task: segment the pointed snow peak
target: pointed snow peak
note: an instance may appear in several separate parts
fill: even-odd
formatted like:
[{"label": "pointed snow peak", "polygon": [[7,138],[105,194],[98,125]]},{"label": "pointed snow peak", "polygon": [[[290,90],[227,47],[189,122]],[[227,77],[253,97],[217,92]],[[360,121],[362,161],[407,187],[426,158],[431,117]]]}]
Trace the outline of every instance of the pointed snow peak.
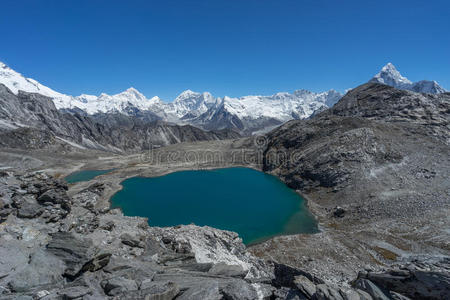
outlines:
[{"label": "pointed snow peak", "polygon": [[184,91],[176,97],[175,102],[179,102],[184,100],[200,96],[201,94],[188,89]]},{"label": "pointed snow peak", "polygon": [[133,87],[131,87],[129,88],[123,92],[119,94],[133,94],[138,96],[143,97],[143,94]]},{"label": "pointed snow peak", "polygon": [[403,88],[407,85],[410,85],[412,82],[405,77],[402,76],[392,63],[388,63],[383,67],[379,73],[374,76],[371,80],[371,82],[376,82],[385,84],[390,85],[397,88]]},{"label": "pointed snow peak", "polygon": [[396,72],[398,72],[394,65],[390,62],[388,62],[382,69],[382,71],[385,71],[390,70]]},{"label": "pointed snow peak", "polygon": [[147,100],[147,98],[140,92],[136,89],[132,87],[131,87],[126,90],[116,95],[113,95],[122,98],[127,98],[127,99],[131,98],[137,100]]},{"label": "pointed snow peak", "polygon": [[189,89],[184,91],[178,96],[189,97],[194,96],[200,94],[198,93],[193,91]]},{"label": "pointed snow peak", "polygon": [[133,87],[131,87],[127,89],[126,92],[140,93],[139,92],[139,91]]},{"label": "pointed snow peak", "polygon": [[382,68],[380,72],[373,77],[369,82],[375,82],[385,84],[399,89],[408,90],[425,93],[437,94],[445,92],[446,90],[440,86],[436,81],[432,81],[424,80],[417,82],[412,82],[405,77],[402,76],[392,63],[388,63]]},{"label": "pointed snow peak", "polygon": [[0,61],[0,68],[7,69],[8,67],[6,64]]}]

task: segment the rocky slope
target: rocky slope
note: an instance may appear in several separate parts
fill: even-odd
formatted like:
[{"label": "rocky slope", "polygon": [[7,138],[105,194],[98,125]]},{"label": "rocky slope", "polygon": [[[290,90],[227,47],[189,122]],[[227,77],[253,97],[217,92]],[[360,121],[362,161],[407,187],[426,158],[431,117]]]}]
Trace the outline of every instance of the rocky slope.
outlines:
[{"label": "rocky slope", "polygon": [[80,148],[89,148],[115,152],[130,151],[140,151],[156,146],[162,146],[175,143],[233,138],[238,138],[239,134],[229,130],[215,131],[205,131],[189,125],[182,126],[130,117],[122,114],[99,114],[92,116],[82,115],[71,113],[64,113],[57,110],[51,98],[46,97],[39,94],[27,93],[20,91],[17,96],[0,83],[0,146],[16,148],[42,148],[56,142],[65,143]]},{"label": "rocky slope", "polygon": [[105,189],[104,185],[95,183],[71,197],[67,196],[67,185],[42,173],[26,174],[17,174],[1,172],[0,179],[0,299],[226,299],[409,299],[443,299],[450,291],[450,278],[447,273],[449,266],[448,261],[400,266],[395,270],[387,270],[383,273],[363,272],[351,284],[353,288],[333,286],[307,272],[284,265],[260,260],[248,253],[236,233],[192,225],[163,228],[149,228],[146,218],[124,217],[119,210],[111,210],[101,205],[98,201]]},{"label": "rocky slope", "polygon": [[[349,274],[355,274],[366,265],[373,267],[387,265],[397,261],[409,260],[413,257],[448,257],[450,253],[448,229],[450,225],[447,217],[450,212],[450,145],[450,94],[421,94],[397,89],[377,83],[369,83],[351,90],[331,109],[323,112],[309,120],[289,122],[268,134],[264,156],[264,170],[276,175],[307,198],[309,207],[319,220],[324,230],[315,236],[302,235],[278,238],[253,247],[252,251],[261,256],[311,270],[316,275],[333,273],[336,278],[349,278]],[[332,269],[322,262],[323,257],[333,264]]]}]

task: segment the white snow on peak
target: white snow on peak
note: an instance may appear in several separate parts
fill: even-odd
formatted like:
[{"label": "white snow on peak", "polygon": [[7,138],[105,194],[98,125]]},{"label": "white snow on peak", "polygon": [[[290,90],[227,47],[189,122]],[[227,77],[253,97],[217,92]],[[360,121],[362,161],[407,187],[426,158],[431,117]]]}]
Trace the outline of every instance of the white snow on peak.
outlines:
[{"label": "white snow on peak", "polygon": [[213,106],[216,100],[210,93],[206,92],[200,93],[189,90],[186,90],[176,97],[174,101],[167,104],[166,108],[166,112],[180,118],[190,119],[198,116],[206,112],[209,108]]},{"label": "white snow on peak", "polygon": [[83,94],[75,97],[57,92],[41,84],[34,79],[28,78],[10,68],[4,63],[0,62],[0,82],[9,88],[13,93],[17,94],[19,90],[41,94],[53,98],[55,105],[58,109],[71,109],[78,108],[85,111],[89,114],[104,112],[123,112],[128,106],[134,106],[143,110],[147,110],[154,105],[159,105],[163,102],[157,97],[148,99],[136,89],[132,87],[116,95],[110,95],[103,93],[99,96]]},{"label": "white snow on peak", "polygon": [[380,72],[373,77],[369,82],[376,82],[392,86],[399,89],[410,90],[416,92],[436,94],[446,92],[446,90],[440,86],[436,81],[432,81],[424,80],[417,82],[413,82],[402,76],[392,63],[388,63],[382,68]]},{"label": "white snow on peak", "polygon": [[189,123],[189,121],[199,117],[207,112],[212,117],[216,111],[222,109],[235,116],[249,120],[255,120],[261,118],[271,118],[284,121],[294,118],[306,118],[318,109],[331,106],[341,98],[341,94],[333,90],[321,93],[315,93],[305,90],[298,90],[292,93],[282,92],[269,96],[246,96],[239,98],[226,97],[216,98],[207,92],[200,93],[189,90],[183,92],[171,103],[163,103],[159,97],[147,98],[135,88],[131,87],[121,93],[110,95],[102,92],[99,96],[84,94],[75,97],[56,92],[32,79],[27,78],[11,69],[4,64],[0,62],[0,81],[17,94],[19,90],[39,93],[51,97],[58,109],[80,109],[89,114],[115,112],[119,112],[127,114],[136,108],[145,111],[151,111],[167,121],[183,123]]},{"label": "white snow on peak", "polygon": [[10,68],[4,63],[0,62],[0,82],[9,88],[13,93],[17,94],[19,90],[34,93],[38,93],[50,97],[55,98],[55,97],[63,99],[67,101],[70,96],[59,93],[41,84],[34,79],[28,78]]},{"label": "white snow on peak", "polygon": [[375,75],[371,81],[373,82],[377,82],[392,86],[398,88],[402,88],[411,84],[413,83],[405,77],[402,76],[392,63],[388,63],[383,67],[379,73]]},{"label": "white snow on peak", "polygon": [[335,104],[343,95],[333,90],[327,92],[317,93],[304,90],[299,90],[292,94],[285,92],[279,93],[269,96],[246,96],[238,98],[223,97],[222,104],[225,110],[232,114],[237,116],[241,119],[248,119],[271,118],[282,121],[286,121],[295,118],[307,118],[315,111],[323,107],[327,108]]}]

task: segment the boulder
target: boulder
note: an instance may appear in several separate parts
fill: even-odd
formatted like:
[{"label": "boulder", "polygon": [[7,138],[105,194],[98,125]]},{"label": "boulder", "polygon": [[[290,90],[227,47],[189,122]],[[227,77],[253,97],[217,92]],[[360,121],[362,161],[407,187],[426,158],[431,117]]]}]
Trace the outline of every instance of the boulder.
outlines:
[{"label": "boulder", "polygon": [[125,292],[136,290],[138,289],[138,287],[137,283],[133,280],[118,276],[119,277],[115,277],[105,280],[101,281],[101,286],[106,294],[110,296],[115,296]]},{"label": "boulder", "polygon": [[297,287],[295,280],[296,276],[300,276],[301,275],[305,277],[315,284],[323,284],[324,281],[309,273],[289,266],[282,264],[274,263],[274,274],[275,276],[274,283],[279,286],[286,287],[290,287],[296,289]]},{"label": "boulder", "polygon": [[84,296],[92,293],[92,292],[88,287],[84,286],[75,286],[71,287],[68,287],[61,290],[57,293],[64,299],[75,299],[80,298]]},{"label": "boulder", "polygon": [[214,264],[208,272],[210,274],[215,275],[219,275],[231,277],[239,277],[243,278],[247,275],[248,271],[249,270],[244,270],[244,268],[240,265],[230,265],[220,262],[221,263]]},{"label": "boulder", "polygon": [[37,203],[24,202],[18,210],[16,215],[20,218],[33,218],[37,217],[43,213],[44,209]]},{"label": "boulder", "polygon": [[43,250],[39,250],[32,255],[28,264],[24,268],[8,277],[9,280],[8,287],[12,292],[26,292],[38,288],[57,284],[63,282],[64,265],[62,261]]},{"label": "boulder", "polygon": [[365,279],[358,279],[354,282],[353,286],[357,288],[366,292],[375,300],[388,300],[390,299],[379,287],[369,280]]},{"label": "boulder", "polygon": [[37,199],[39,203],[43,204],[48,203],[56,204],[60,204],[62,208],[68,211],[70,211],[71,202],[69,197],[64,189],[49,189],[41,195]]},{"label": "boulder", "polygon": [[257,299],[258,295],[254,287],[253,287],[245,281],[243,280],[233,280],[222,288],[221,291],[225,298],[225,299],[234,300],[248,300]]},{"label": "boulder", "polygon": [[221,296],[219,292],[219,286],[217,281],[210,281],[199,287],[193,287],[184,292],[178,297],[177,296],[177,300],[195,300],[199,299],[206,300],[217,300],[221,299]]},{"label": "boulder", "polygon": [[388,270],[382,273],[368,272],[362,272],[358,274],[358,279],[366,279],[375,284],[382,289],[392,291],[410,298],[442,299],[450,295],[450,276],[448,272],[422,271],[414,265],[411,265],[406,268],[398,270]]},{"label": "boulder", "polygon": [[320,300],[344,300],[343,296],[340,292],[340,291],[326,284],[320,284],[316,286],[316,292],[314,295],[313,299]]},{"label": "boulder", "polygon": [[306,277],[302,275],[299,275],[294,277],[294,283],[299,290],[309,299],[311,299],[316,292],[316,285],[312,282]]},{"label": "boulder", "polygon": [[131,247],[145,248],[143,247],[145,246],[143,242],[139,240],[139,238],[133,236],[127,233],[125,233],[120,236],[122,243]]},{"label": "boulder", "polygon": [[91,240],[79,237],[67,232],[59,232],[52,235],[52,239],[47,246],[47,250],[62,260],[66,266],[64,273],[68,277],[73,278],[80,274],[81,272],[98,270],[103,267],[109,262],[110,254],[97,254],[98,250],[94,248]]},{"label": "boulder", "polygon": [[346,211],[345,209],[339,206],[335,207],[333,212],[333,216],[337,218],[341,218],[345,216]]},{"label": "boulder", "polygon": [[[149,285],[144,289],[141,289],[141,293],[140,291],[141,296],[145,299],[152,300],[171,300],[175,298],[179,293],[179,288],[176,283],[172,282],[168,282],[162,283],[160,282],[156,283]],[[201,298],[196,298],[199,299],[203,299]]]}]

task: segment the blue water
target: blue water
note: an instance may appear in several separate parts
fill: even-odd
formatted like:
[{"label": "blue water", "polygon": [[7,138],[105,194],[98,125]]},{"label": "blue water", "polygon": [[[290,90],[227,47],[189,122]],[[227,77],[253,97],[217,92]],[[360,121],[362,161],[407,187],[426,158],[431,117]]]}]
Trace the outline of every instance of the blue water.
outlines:
[{"label": "blue water", "polygon": [[273,236],[283,234],[308,233],[314,233],[318,231],[316,222],[305,206],[305,201],[296,193],[275,177],[252,169],[242,168],[230,168],[204,171],[185,171],[173,173],[164,176],[152,178],[135,177],[122,181],[123,189],[115,194],[111,199],[112,208],[121,208],[125,215],[148,217],[150,226],[171,226],[182,224],[208,225],[216,228],[234,231],[238,233],[246,244],[262,241]]},{"label": "blue water", "polygon": [[115,169],[111,169],[107,170],[88,170],[78,171],[73,173],[69,175],[64,178],[67,183],[74,183],[84,181],[88,181],[100,175],[108,173],[114,170]]}]

